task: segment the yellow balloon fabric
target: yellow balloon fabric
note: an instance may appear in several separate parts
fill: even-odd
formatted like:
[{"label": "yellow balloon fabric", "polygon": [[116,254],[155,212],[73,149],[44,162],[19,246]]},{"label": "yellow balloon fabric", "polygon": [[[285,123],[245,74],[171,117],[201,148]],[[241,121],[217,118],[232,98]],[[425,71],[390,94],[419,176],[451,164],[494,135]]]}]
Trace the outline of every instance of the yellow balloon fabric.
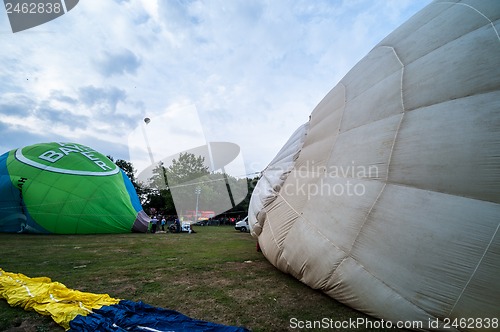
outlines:
[{"label": "yellow balloon fabric", "polygon": [[26,310],[33,310],[43,315],[51,316],[53,320],[67,330],[69,329],[69,322],[79,315],[85,316],[92,313],[92,309],[99,309],[103,306],[116,304],[121,300],[110,297],[108,294],[96,294],[83,292],[76,290],[69,289],[61,283],[57,282],[52,282],[51,278],[43,277],[31,278],[22,274],[6,272],[0,268],[0,298],[4,298],[12,306],[19,306]]}]

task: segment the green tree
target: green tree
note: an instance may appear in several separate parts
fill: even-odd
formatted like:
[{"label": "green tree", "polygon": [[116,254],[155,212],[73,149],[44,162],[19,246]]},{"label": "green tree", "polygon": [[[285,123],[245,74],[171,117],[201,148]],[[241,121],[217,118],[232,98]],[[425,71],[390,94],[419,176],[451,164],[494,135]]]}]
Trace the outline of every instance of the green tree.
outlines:
[{"label": "green tree", "polygon": [[[181,153],[177,159],[173,159],[170,165],[166,168],[162,168],[162,175],[159,170],[155,175],[154,181],[160,181],[163,173],[165,181],[170,192],[177,211],[177,215],[184,215],[187,210],[195,210],[197,197],[200,209],[204,206],[207,210],[207,205],[203,203],[201,198],[214,195],[205,185],[208,179],[210,172],[208,166],[206,166],[204,157],[195,155],[191,153]],[[203,194],[197,195],[195,190],[199,187]]]},{"label": "green tree", "polygon": [[166,174],[168,181],[172,185],[183,183],[200,178],[209,174],[210,174],[209,169],[205,164],[205,158],[201,156],[196,156],[191,153],[181,153],[178,159],[173,159],[171,164],[166,170]]},{"label": "green tree", "polygon": [[147,197],[146,201],[143,206],[149,210],[153,208],[159,213],[165,215],[173,215],[177,214],[175,208],[170,189],[166,180],[166,170],[164,166],[163,167],[163,162],[159,162],[157,166],[152,170],[153,176],[148,180],[150,180],[147,186],[148,190]]},{"label": "green tree", "polygon": [[181,153],[177,159],[173,159],[171,164],[166,168],[163,162],[159,162],[157,166],[152,170],[153,175],[149,180],[148,186],[150,190],[146,206],[153,207],[159,211],[166,211],[166,214],[180,214],[184,211],[176,211],[176,207],[174,203],[173,195],[177,197],[177,208],[181,207],[181,210],[185,210],[189,207],[194,210],[195,203],[192,202],[195,195],[194,191],[196,186],[189,181],[204,181],[204,177],[210,174],[209,169],[204,163],[204,158],[190,153]]},{"label": "green tree", "polygon": [[160,161],[157,165],[152,171],[153,175],[152,176],[149,180],[148,187],[152,189],[158,190],[163,189],[168,189],[168,186],[166,172],[167,172],[164,166],[164,163]]},{"label": "green tree", "polygon": [[[172,160],[171,164],[166,167],[161,161],[155,168],[149,182],[149,187],[154,192],[150,194],[150,204],[157,209],[162,208],[172,210],[176,209],[178,215],[185,215],[187,210],[194,211],[198,205],[198,211],[205,210],[213,211],[218,214],[230,209],[243,215],[247,213],[249,197],[248,193],[249,179],[239,179],[223,173],[210,172],[209,167],[205,165],[204,157],[188,153],[181,153],[177,159]],[[161,203],[162,207],[152,205]]]}]

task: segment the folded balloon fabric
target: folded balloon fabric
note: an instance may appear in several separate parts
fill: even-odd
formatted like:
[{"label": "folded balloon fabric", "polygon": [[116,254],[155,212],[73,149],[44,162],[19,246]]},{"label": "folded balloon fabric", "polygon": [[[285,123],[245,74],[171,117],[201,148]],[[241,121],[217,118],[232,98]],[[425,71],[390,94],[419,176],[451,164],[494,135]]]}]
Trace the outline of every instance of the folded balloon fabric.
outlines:
[{"label": "folded balloon fabric", "polygon": [[171,331],[205,331],[238,332],[248,331],[245,327],[228,326],[200,320],[193,319],[176,311],[167,309],[154,307],[141,302],[136,302],[112,298],[107,294],[93,294],[70,289],[58,282],[53,282],[50,278],[44,277],[30,278],[22,274],[6,272],[0,268],[0,298],[4,298],[12,306],[19,306],[27,310],[33,310],[43,315],[51,316],[55,322],[70,331]]}]

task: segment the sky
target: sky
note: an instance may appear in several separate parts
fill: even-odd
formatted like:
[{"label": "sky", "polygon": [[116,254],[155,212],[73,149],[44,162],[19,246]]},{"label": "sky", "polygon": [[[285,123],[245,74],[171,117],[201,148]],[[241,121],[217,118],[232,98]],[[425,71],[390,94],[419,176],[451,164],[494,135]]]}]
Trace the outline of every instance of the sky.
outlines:
[{"label": "sky", "polygon": [[[259,172],[264,169],[297,128],[307,121],[313,109],[350,69],[387,35],[427,4],[431,0],[224,0],[202,1],[175,0],[81,0],[78,5],[61,17],[39,26],[12,34],[5,7],[0,9],[0,154],[19,147],[42,142],[74,142],[92,147],[103,154],[130,161],[141,171],[146,160],[156,160],[212,142],[230,142],[240,147],[238,159],[242,165],[235,176]],[[142,157],[134,153],[134,145],[144,147]]]}]

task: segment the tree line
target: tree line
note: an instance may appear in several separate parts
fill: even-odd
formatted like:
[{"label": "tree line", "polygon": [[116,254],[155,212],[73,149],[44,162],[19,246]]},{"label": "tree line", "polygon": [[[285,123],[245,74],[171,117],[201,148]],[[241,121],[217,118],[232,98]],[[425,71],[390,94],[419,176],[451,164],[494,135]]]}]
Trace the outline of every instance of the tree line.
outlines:
[{"label": "tree line", "polygon": [[248,212],[250,198],[258,180],[258,176],[251,178],[237,178],[222,172],[211,172],[205,164],[204,157],[195,155],[191,153],[181,153],[177,159],[173,159],[170,165],[165,165],[160,161],[153,170],[152,175],[145,183],[138,180],[136,176],[137,171],[131,162],[120,159],[114,161],[114,157],[108,156],[114,163],[124,171],[131,181],[146,212],[150,214],[155,213],[167,216],[182,216],[189,210],[194,211],[197,205],[199,211],[204,210],[215,211],[216,218],[229,217],[244,217]]}]

